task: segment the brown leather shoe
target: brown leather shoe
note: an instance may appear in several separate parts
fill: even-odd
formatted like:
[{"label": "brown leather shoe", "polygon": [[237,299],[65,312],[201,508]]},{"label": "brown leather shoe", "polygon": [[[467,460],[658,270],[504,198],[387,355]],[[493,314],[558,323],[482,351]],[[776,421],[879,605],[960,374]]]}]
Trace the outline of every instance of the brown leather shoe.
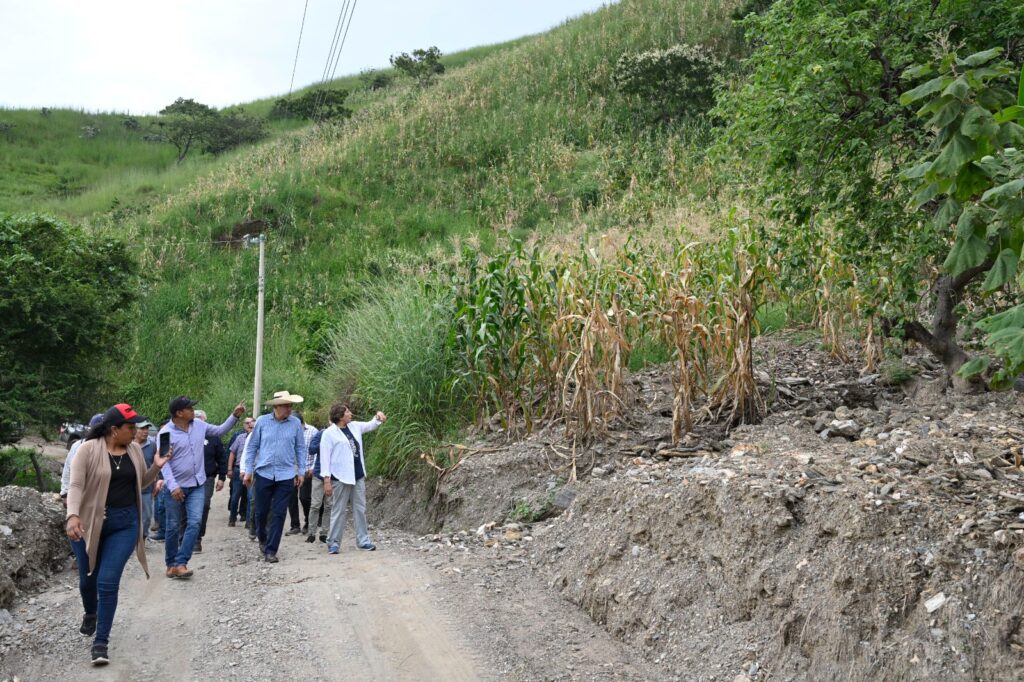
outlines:
[{"label": "brown leather shoe", "polygon": [[171,567],[168,571],[169,577],[180,579],[187,579],[192,577],[193,571],[184,565]]}]

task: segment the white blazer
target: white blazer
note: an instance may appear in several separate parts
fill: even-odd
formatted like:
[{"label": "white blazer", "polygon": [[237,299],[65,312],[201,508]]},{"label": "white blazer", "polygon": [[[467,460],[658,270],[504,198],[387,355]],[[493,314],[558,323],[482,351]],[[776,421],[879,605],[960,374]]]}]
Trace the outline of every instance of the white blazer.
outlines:
[{"label": "white blazer", "polygon": [[[335,423],[326,429],[321,437],[320,451],[321,461],[321,475],[325,478],[332,476],[342,483],[351,485],[356,483],[355,474],[354,454],[350,442],[346,436]],[[375,418],[368,422],[359,422],[353,421],[348,424],[348,428],[359,445],[360,457],[364,473],[366,472],[365,453],[365,448],[362,441],[363,434],[373,431],[382,423]]]}]

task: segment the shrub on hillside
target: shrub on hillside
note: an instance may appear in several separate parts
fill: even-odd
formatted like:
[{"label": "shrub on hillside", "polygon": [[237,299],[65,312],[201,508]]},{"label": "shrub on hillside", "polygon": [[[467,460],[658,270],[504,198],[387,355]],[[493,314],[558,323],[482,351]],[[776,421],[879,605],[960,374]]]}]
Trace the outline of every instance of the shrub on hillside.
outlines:
[{"label": "shrub on hillside", "polygon": [[140,127],[140,123],[137,118],[131,117],[127,117],[122,120],[122,126],[127,130],[132,131],[137,131]]},{"label": "shrub on hillside", "polygon": [[216,155],[246,144],[254,143],[264,139],[267,135],[263,120],[246,114],[240,110],[225,110],[208,121],[202,140],[202,151]]},{"label": "shrub on hillside", "polygon": [[11,131],[15,128],[15,124],[11,123],[7,121],[0,121],[0,135],[1,135],[8,139],[12,138]]},{"label": "shrub on hillside", "polygon": [[445,72],[445,67],[440,61],[442,54],[435,45],[425,50],[416,48],[412,53],[402,53],[391,56],[390,61],[391,65],[404,74],[414,79],[423,87],[429,85],[435,77]]},{"label": "shrub on hillside", "polygon": [[268,117],[272,119],[279,119],[292,118],[306,120],[343,120],[349,118],[353,112],[344,105],[349,93],[346,89],[326,88],[318,88],[306,92],[300,96],[289,98],[279,98],[275,103]]},{"label": "shrub on hillside", "polygon": [[697,45],[676,45],[663,50],[653,50],[621,56],[616,65],[612,78],[617,89],[630,100],[635,109],[645,118],[653,122],[662,122],[705,113],[714,105],[714,82],[723,65],[708,48]]},{"label": "shrub on hillside", "polygon": [[387,88],[391,83],[393,79],[392,75],[384,71],[369,69],[360,73],[359,77],[363,85],[366,90],[374,91]]}]

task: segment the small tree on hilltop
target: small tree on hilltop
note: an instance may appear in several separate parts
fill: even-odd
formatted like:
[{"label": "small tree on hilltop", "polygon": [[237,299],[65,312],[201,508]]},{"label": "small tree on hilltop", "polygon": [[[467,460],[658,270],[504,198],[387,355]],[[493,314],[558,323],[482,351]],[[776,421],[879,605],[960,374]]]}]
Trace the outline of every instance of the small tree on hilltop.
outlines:
[{"label": "small tree on hilltop", "polygon": [[256,142],[266,137],[267,133],[262,119],[248,115],[240,110],[226,110],[208,121],[202,136],[202,151],[216,155],[243,145]]},{"label": "small tree on hilltop", "polygon": [[445,72],[445,67],[440,61],[442,54],[435,45],[425,50],[419,48],[410,53],[401,53],[390,58],[391,65],[401,72],[417,81],[422,86],[428,86],[435,77]]},{"label": "small tree on hilltop", "polygon": [[160,111],[160,115],[165,117],[162,127],[162,137],[177,149],[177,162],[184,160],[192,147],[202,142],[217,114],[216,110],[204,104],[199,103],[192,99],[177,98],[175,102]]}]

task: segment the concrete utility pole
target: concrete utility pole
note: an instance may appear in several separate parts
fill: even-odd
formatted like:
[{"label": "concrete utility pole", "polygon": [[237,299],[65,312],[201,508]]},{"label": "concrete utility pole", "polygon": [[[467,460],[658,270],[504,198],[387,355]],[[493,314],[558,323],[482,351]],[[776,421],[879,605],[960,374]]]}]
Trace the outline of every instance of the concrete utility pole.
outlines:
[{"label": "concrete utility pole", "polygon": [[264,325],[265,281],[265,234],[261,234],[252,241],[258,240],[259,248],[258,291],[258,307],[254,388],[254,393],[252,414],[258,417],[262,385]]}]

